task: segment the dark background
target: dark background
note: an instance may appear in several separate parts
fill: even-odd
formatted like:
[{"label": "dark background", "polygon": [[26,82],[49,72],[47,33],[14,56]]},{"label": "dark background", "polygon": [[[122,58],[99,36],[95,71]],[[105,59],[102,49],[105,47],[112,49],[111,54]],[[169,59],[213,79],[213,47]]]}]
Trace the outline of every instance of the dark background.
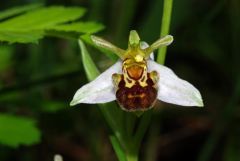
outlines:
[{"label": "dark background", "polygon": [[[240,161],[240,113],[239,109],[240,85],[240,51],[239,47],[240,25],[240,0],[174,0],[170,34],[174,36],[175,40],[173,44],[169,46],[165,64],[172,69],[182,78],[192,83],[200,90],[205,104],[204,108],[190,107],[182,107],[158,102],[154,110],[152,121],[141,148],[140,161],[153,161]],[[110,161],[117,160],[108,138],[108,128],[101,115],[96,105],[86,105],[82,104],[74,107],[68,107],[73,95],[78,88],[87,82],[81,61],[77,41],[50,37],[42,39],[38,44],[25,45],[21,44],[7,45],[7,52],[10,58],[5,69],[0,72],[0,112],[13,114],[36,119],[38,128],[42,131],[40,143],[30,146],[21,146],[14,148],[0,144],[0,161],[51,161],[54,154],[59,153],[63,156],[65,161]],[[131,29],[136,29],[142,40],[151,43],[159,38],[162,10],[162,0],[72,0],[15,0],[13,1],[1,1],[0,9],[3,10],[15,6],[38,2],[42,2],[48,5],[83,6],[89,10],[84,19],[100,22],[106,26],[105,30],[97,34],[103,37],[123,48],[127,47],[128,34]],[[104,70],[112,63],[108,58],[91,47],[90,52],[100,69]],[[0,44],[1,49],[5,47]]]}]

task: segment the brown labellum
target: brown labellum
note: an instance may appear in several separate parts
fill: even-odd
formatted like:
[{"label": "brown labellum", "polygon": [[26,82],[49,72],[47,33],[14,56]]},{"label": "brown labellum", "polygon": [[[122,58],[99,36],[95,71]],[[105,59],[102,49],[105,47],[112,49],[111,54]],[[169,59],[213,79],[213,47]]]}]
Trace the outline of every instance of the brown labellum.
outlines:
[{"label": "brown labellum", "polygon": [[155,87],[154,89],[154,84],[150,77],[148,75],[147,83],[148,85],[144,87],[143,87],[137,82],[130,88],[129,88],[125,86],[125,82],[122,75],[122,79],[119,84],[119,87],[116,93],[116,97],[118,102],[123,109],[129,111],[146,110],[151,108],[154,104],[156,100],[157,96],[157,91]]},{"label": "brown labellum", "polygon": [[113,77],[114,82],[116,89],[116,95],[117,101],[123,110],[130,111],[144,111],[150,109],[155,104],[157,97],[157,90],[156,81],[158,80],[158,76],[156,72],[155,71],[148,73],[147,70],[147,65],[145,59],[141,62],[137,62],[132,59],[130,60],[128,59],[123,62],[123,74],[114,74]]}]

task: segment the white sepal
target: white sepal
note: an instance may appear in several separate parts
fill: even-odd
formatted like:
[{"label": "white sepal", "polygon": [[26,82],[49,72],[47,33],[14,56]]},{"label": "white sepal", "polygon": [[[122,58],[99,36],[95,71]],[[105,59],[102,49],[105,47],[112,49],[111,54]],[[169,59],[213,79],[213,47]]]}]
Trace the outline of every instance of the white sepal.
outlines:
[{"label": "white sepal", "polygon": [[148,70],[151,71],[157,71],[159,75],[158,90],[158,99],[164,102],[185,106],[197,106],[202,107],[203,103],[200,92],[192,85],[188,82],[179,78],[172,70],[149,59],[148,64]]},{"label": "white sepal", "polygon": [[122,65],[120,61],[119,61],[116,63],[101,74],[94,80],[87,84],[81,87],[75,94],[70,104],[72,106],[81,103],[86,103],[90,104],[103,103],[110,102],[116,100],[115,91],[114,93],[114,88],[112,80],[112,74],[117,73],[121,73]]}]

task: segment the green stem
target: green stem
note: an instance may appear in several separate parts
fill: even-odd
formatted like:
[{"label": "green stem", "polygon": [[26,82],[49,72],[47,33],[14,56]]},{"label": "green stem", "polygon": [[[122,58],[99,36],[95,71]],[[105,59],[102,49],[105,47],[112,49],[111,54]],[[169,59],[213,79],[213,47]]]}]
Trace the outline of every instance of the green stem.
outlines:
[{"label": "green stem", "polygon": [[145,134],[150,123],[152,114],[152,110],[145,112],[141,119],[135,135],[134,140],[135,148],[139,149],[141,144],[141,142]]},{"label": "green stem", "polygon": [[[170,24],[171,19],[172,9],[173,0],[164,0],[163,13],[162,19],[161,30],[160,37],[162,37],[168,34],[169,34]],[[163,47],[159,49],[158,53],[157,62],[161,64],[164,64],[166,55],[167,47]]]},{"label": "green stem", "polygon": [[[140,148],[141,142],[149,124],[151,119],[152,111],[149,111],[145,113],[141,119],[135,135],[134,139],[134,148],[138,150],[136,150],[137,152]],[[161,30],[161,37],[167,35],[169,32],[170,24],[172,9],[172,4],[173,0],[164,0],[164,4],[162,21]],[[157,60],[158,63],[163,64],[164,64],[165,60],[166,52],[167,47],[163,47],[159,52]],[[127,155],[127,161],[138,161],[138,153],[131,153],[135,155]]]},{"label": "green stem", "polygon": [[127,161],[138,161],[138,155],[136,154],[131,154],[127,155]]},{"label": "green stem", "polygon": [[124,126],[126,133],[127,137],[129,138],[133,137],[134,130],[136,122],[136,116],[134,114],[130,113],[125,113],[126,115],[125,122],[125,126]]}]

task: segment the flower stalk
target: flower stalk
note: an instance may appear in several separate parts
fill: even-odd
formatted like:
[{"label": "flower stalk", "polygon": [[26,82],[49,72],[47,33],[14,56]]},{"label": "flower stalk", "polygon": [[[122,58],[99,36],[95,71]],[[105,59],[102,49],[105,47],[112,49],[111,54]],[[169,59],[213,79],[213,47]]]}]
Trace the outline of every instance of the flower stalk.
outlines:
[{"label": "flower stalk", "polygon": [[[163,13],[161,26],[160,37],[162,37],[169,34],[170,26],[172,11],[173,0],[164,0],[163,5]],[[164,64],[165,62],[166,55],[167,49],[167,47],[161,47],[163,48],[159,48],[158,54],[157,61],[159,64]]]},{"label": "flower stalk", "polygon": [[[114,53],[121,59],[101,74],[100,73],[90,56],[83,42],[79,39],[79,45],[81,49],[82,59],[85,71],[88,78],[91,82],[80,88],[76,93],[70,105],[74,105],[82,103],[95,104],[99,104],[102,113],[113,132],[110,136],[110,140],[115,151],[119,161],[138,161],[138,155],[142,140],[150,123],[152,112],[152,108],[156,101],[158,99],[165,102],[185,106],[203,106],[201,96],[198,90],[188,82],[181,79],[170,69],[167,67],[156,63],[153,59],[153,51],[160,48],[165,48],[164,50],[160,50],[157,61],[162,64],[165,62],[166,46],[172,43],[173,39],[172,35],[166,35],[169,31],[172,0],[165,0],[161,34],[163,37],[159,39],[149,46],[145,43],[140,41],[140,37],[134,29],[130,32],[128,48],[124,50],[103,39],[96,36],[91,36],[94,44],[98,46]],[[117,100],[119,107],[111,101]]]}]

